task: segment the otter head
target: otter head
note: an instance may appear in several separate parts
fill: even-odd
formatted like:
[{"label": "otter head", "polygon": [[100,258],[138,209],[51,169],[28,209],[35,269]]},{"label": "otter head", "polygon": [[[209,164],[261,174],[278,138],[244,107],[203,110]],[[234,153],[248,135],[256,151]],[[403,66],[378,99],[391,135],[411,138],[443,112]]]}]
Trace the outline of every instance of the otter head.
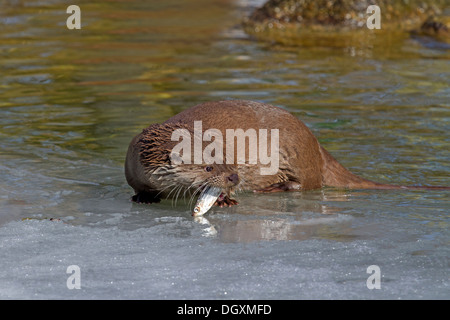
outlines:
[{"label": "otter head", "polygon": [[[207,164],[205,163],[195,164],[193,157],[190,153],[194,150],[194,140],[193,129],[184,123],[164,123],[162,124],[154,124],[149,127],[144,129],[139,140],[140,147],[139,148],[140,162],[144,168],[149,184],[152,188],[160,191],[168,196],[175,196],[181,189],[185,190],[183,194],[187,191],[194,195],[208,187],[214,187],[220,189],[222,193],[229,196],[233,193],[235,188],[239,183],[239,178],[234,165],[221,164]],[[182,140],[185,144],[186,149],[180,148],[180,138],[184,135],[187,141]],[[177,135],[178,141],[173,133],[178,130],[184,134]],[[176,188],[177,192],[170,192]],[[175,148],[177,151],[174,155]],[[187,159],[191,161],[183,161]]]}]

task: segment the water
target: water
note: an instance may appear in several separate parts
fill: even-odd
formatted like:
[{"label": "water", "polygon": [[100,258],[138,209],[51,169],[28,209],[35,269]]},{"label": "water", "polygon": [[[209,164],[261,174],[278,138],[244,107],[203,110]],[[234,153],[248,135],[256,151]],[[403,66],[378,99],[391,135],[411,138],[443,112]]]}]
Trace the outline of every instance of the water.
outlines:
[{"label": "water", "polygon": [[[262,195],[238,194],[240,205],[232,208],[213,208],[202,221],[193,221],[187,202],[136,205],[129,202],[132,191],[124,179],[123,164],[129,141],[138,131],[152,123],[163,121],[188,107],[204,101],[223,99],[250,99],[282,106],[306,122],[325,148],[353,172],[377,181],[398,184],[449,185],[449,66],[450,52],[439,47],[428,47],[404,34],[367,35],[367,42],[343,41],[339,34],[325,39],[319,37],[282,45],[275,41],[259,41],[243,32],[239,22],[258,1],[237,1],[205,0],[145,2],[81,2],[82,30],[66,29],[68,1],[28,1],[0,1],[0,279],[0,298],[77,298],[224,299],[381,298],[394,299],[449,298],[449,191],[348,191],[327,189],[298,193]],[[81,290],[69,290],[66,285],[68,265],[79,265],[81,272]],[[381,290],[369,290],[366,285],[369,265],[381,267]]]}]

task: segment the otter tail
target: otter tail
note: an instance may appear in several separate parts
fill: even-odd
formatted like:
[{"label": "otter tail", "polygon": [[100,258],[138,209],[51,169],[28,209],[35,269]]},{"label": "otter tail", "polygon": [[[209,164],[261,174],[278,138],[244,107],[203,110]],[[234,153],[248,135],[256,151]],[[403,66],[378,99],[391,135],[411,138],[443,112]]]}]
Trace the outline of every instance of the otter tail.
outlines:
[{"label": "otter tail", "polygon": [[442,186],[405,186],[385,184],[380,183],[365,179],[354,174],[344,167],[327,151],[321,146],[319,146],[322,157],[324,161],[323,170],[323,182],[324,186],[354,189],[427,189],[446,190],[450,190],[450,187]]}]

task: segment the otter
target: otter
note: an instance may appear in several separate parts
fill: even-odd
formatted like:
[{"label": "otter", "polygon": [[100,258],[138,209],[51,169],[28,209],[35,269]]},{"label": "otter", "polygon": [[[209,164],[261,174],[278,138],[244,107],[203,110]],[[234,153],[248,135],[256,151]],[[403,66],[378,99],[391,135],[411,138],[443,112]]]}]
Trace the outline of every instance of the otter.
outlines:
[{"label": "otter", "polygon": [[[220,206],[230,206],[238,203],[232,196],[236,191],[271,192],[311,190],[326,187],[354,189],[414,189],[418,188],[437,189],[449,189],[449,187],[427,186],[404,186],[384,184],[365,179],[352,173],[344,167],[327,151],[319,143],[317,139],[305,124],[286,110],[269,104],[242,100],[227,100],[202,103],[181,112],[161,124],[153,124],[134,137],[130,143],[125,162],[125,173],[128,184],[136,191],[131,201],[142,203],[158,202],[163,198],[172,198],[187,194],[192,197],[210,185],[221,190],[220,194],[214,204]],[[226,150],[227,163],[176,163],[170,153],[180,141],[173,138],[172,133],[179,129],[194,135],[194,121],[201,121],[202,133],[212,128],[225,136],[226,129],[241,129],[245,131],[252,129],[278,130],[278,169],[272,174],[261,174],[262,162],[249,163],[249,146],[245,144],[245,162],[237,161],[238,146],[234,144],[234,149]],[[202,140],[202,151],[208,143]],[[273,146],[269,145],[266,151],[271,153]]]}]

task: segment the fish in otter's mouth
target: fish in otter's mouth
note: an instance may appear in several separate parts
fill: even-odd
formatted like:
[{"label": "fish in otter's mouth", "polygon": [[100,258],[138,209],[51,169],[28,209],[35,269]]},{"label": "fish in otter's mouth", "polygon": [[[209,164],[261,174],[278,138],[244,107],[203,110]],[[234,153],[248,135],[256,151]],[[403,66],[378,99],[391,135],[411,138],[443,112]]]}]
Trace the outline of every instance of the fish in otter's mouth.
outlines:
[{"label": "fish in otter's mouth", "polygon": [[218,198],[222,196],[223,198],[222,188],[217,187],[213,186],[207,186],[207,187],[203,189],[203,190],[198,198],[192,213],[192,216],[197,217],[195,216],[200,216],[206,213],[214,204]]},{"label": "fish in otter's mouth", "polygon": [[217,176],[210,180],[208,185],[205,186],[202,190],[193,209],[192,216],[196,217],[204,214],[217,202],[221,207],[238,203],[233,198],[232,200],[230,195],[234,193],[234,188],[239,184],[239,179],[237,174],[231,174],[225,178],[225,183],[220,180]]}]

